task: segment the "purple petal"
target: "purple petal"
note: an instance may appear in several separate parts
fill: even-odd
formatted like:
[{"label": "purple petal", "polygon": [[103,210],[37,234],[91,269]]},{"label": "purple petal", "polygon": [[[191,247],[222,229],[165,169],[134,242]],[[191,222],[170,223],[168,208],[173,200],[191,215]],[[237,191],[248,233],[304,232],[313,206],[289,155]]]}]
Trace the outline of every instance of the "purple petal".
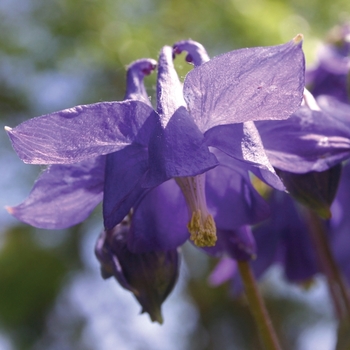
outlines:
[{"label": "purple petal", "polygon": [[218,286],[226,282],[234,277],[237,272],[237,263],[234,259],[228,258],[222,258],[211,273],[209,277],[209,284],[213,286]]},{"label": "purple petal", "polygon": [[304,58],[300,43],[293,41],[280,46],[250,48],[233,51],[214,58],[189,72],[184,83],[184,96],[191,114],[202,133],[217,125],[237,123],[253,120],[286,119],[297,109],[302,100],[304,85]]},{"label": "purple petal", "polygon": [[350,104],[341,102],[336,99],[329,96],[320,96],[317,98],[317,102],[320,107],[323,111],[344,124],[344,127],[346,127],[348,132],[350,129]]},{"label": "purple petal", "polygon": [[122,102],[105,102],[79,106],[28,120],[13,129],[8,128],[7,130],[15,150],[19,156],[25,163],[38,164],[67,164],[76,163],[88,158],[111,153],[122,149],[133,142],[139,142],[139,135],[148,117],[154,113],[153,109],[145,103],[130,100]]},{"label": "purple petal", "polygon": [[324,171],[344,160],[350,157],[350,124],[346,125],[330,115],[326,114],[321,111],[313,111],[306,107],[302,107],[287,120],[279,121],[271,121],[257,122],[256,124],[261,136],[267,154],[273,166],[282,170],[297,173],[304,173],[312,171]]},{"label": "purple petal", "polygon": [[283,262],[286,275],[290,281],[300,282],[313,276],[318,270],[316,256],[309,237],[308,228],[301,212],[302,208],[297,205],[290,197],[284,193],[274,191],[270,200],[272,217],[260,225],[254,230],[254,235],[256,240],[258,257],[253,264],[256,275],[260,276],[269,266],[275,262]]},{"label": "purple petal", "polygon": [[159,120],[158,125],[151,139],[149,146],[149,161],[150,169],[145,186],[153,187],[173,177],[192,176],[200,174],[214,167],[218,164],[215,157],[204,143],[204,137],[195,124],[184,107],[180,107],[173,115],[164,129]]},{"label": "purple petal", "polygon": [[267,218],[270,213],[269,207],[262,197],[257,192],[252,185],[249,178],[248,173],[239,173],[225,166],[220,166],[206,173],[206,195],[209,212],[213,215],[217,228],[223,230],[232,230],[244,225],[253,224],[257,223]]},{"label": "purple petal", "polygon": [[[271,186],[279,190],[284,190],[285,188],[283,184],[275,172],[266,154],[259,134],[253,122],[245,122],[245,123],[217,126],[208,130],[205,134],[205,141],[208,146],[212,146],[218,149],[237,160],[235,167],[237,167],[251,171],[258,177]],[[228,160],[224,161],[228,164]]]},{"label": "purple petal", "polygon": [[17,206],[8,208],[9,212],[21,221],[36,227],[48,229],[61,229],[69,227],[81,222],[86,219],[102,199],[102,195],[104,176],[104,169],[105,157],[101,156],[94,159],[90,159],[74,165],[52,165],[38,178],[29,196],[24,202]]},{"label": "purple petal", "polygon": [[186,203],[181,191],[173,179],[155,188],[148,193],[134,210],[130,232],[128,239],[128,246],[131,251],[135,253],[141,253],[149,251],[171,250],[183,244],[189,238],[189,234],[187,229],[188,215]]},{"label": "purple petal", "polygon": [[141,187],[142,179],[148,168],[148,153],[146,148],[140,145],[133,144],[118,152],[107,154],[105,184],[104,189],[103,208],[104,224],[106,229],[111,229],[120,222],[129,212],[131,208],[137,201],[147,190]]}]

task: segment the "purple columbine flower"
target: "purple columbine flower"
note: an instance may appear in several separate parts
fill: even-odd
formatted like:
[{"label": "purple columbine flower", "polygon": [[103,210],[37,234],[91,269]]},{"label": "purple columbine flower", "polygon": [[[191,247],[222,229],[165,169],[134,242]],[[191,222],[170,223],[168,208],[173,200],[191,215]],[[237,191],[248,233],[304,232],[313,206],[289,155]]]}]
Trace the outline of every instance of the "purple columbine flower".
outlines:
[{"label": "purple columbine flower", "polygon": [[318,54],[318,60],[317,65],[313,68],[306,71],[306,83],[310,90],[314,96],[325,95],[330,95],[344,103],[350,103],[350,82],[349,78],[350,70],[350,23],[347,23],[336,27],[330,32],[328,43],[322,46]]},{"label": "purple columbine flower", "polygon": [[[260,278],[272,265],[281,265],[286,278],[291,282],[301,284],[306,283],[315,276],[316,273],[320,272],[318,261],[313,244],[308,233],[309,229],[303,214],[304,208],[296,203],[289,195],[280,191],[272,191],[268,201],[271,207],[271,217],[262,223],[253,228],[253,233],[256,244],[257,259],[251,263],[256,278]],[[232,280],[232,287],[234,292],[240,292],[242,287],[236,265],[235,257],[231,255],[222,259],[212,272],[209,281],[212,285],[216,286],[228,281]]]},{"label": "purple columbine flower", "polygon": [[[124,120],[120,118],[116,120],[106,120],[103,110],[115,111],[122,110],[128,107],[137,109],[137,100],[142,101],[148,105],[142,107],[145,111],[152,112],[143,83],[144,76],[149,74],[156,68],[156,61],[151,59],[141,59],[130,64],[127,70],[127,85],[125,97],[126,102],[107,102],[86,106],[81,106],[33,119],[14,129],[6,128],[16,149],[23,161],[36,164],[41,163],[60,163],[59,158],[67,164],[52,164],[40,175],[27,199],[19,205],[6,208],[10,213],[22,221],[36,227],[50,229],[59,229],[66,228],[81,222],[88,217],[94,208],[101,202],[103,195],[106,155],[100,155],[91,148],[96,147],[111,149],[109,138],[113,139],[113,135],[102,135],[102,128],[106,125],[114,123],[116,130],[125,135],[126,142],[134,123],[137,129],[138,120]],[[41,154],[40,158],[27,158],[26,154],[31,152],[31,142],[36,143],[32,146]],[[93,157],[85,159],[78,151],[88,147]],[[100,133],[101,138],[93,140],[93,132]],[[61,142],[56,142],[59,137]]]},{"label": "purple columbine flower", "polygon": [[[196,64],[196,68],[186,76],[183,88],[173,67],[170,48],[166,47],[161,51],[159,62],[158,83],[158,105],[157,110],[159,117],[158,126],[151,140],[149,148],[151,167],[146,181],[154,184],[173,177],[183,192],[189,211],[190,221],[187,226],[193,240],[197,246],[213,246],[216,241],[216,230],[227,232],[242,225],[251,223],[266,217],[266,207],[257,212],[251,209],[258,197],[252,190],[247,171],[253,168],[277,187],[283,188],[267,159],[254,125],[250,122],[242,123],[242,119],[287,117],[286,114],[272,113],[270,109],[275,100],[270,94],[275,93],[285,97],[287,102],[297,106],[300,101],[297,97],[302,88],[303,59],[299,44],[292,42],[280,47],[241,50],[220,56],[203,65]],[[282,84],[270,70],[282,58],[290,60],[289,53],[299,64],[299,76],[291,78],[290,72],[286,73],[293,82],[295,91],[291,93],[279,88],[278,84]],[[174,50],[175,54],[179,52],[179,46],[193,57],[201,63],[205,61],[203,47],[198,54],[198,44],[190,41],[186,41],[177,44]],[[131,245],[137,245],[136,251],[150,245],[148,237],[156,232],[156,228],[140,236],[140,229],[136,230]],[[166,208],[162,208],[161,218],[151,220],[152,216],[149,212],[140,222],[158,222],[165,219],[169,223],[176,211],[165,213]],[[249,104],[263,104],[260,116],[252,115]],[[223,95],[228,95],[228,91],[237,99],[233,103],[237,111],[229,110],[230,104]],[[193,160],[200,159],[205,175],[195,172]],[[234,62],[250,57],[251,61],[243,68]],[[220,166],[211,170],[214,155],[218,158]],[[272,97],[271,105],[262,103],[263,95],[268,100]],[[207,146],[213,146],[219,149],[209,154]],[[232,79],[223,81],[222,76],[225,71]],[[261,96],[250,83],[255,79],[255,88],[261,88]],[[245,90],[245,97],[238,98],[238,93]],[[135,216],[142,211],[136,207]],[[244,68],[248,70],[251,74],[245,74]],[[228,152],[220,152],[221,147]],[[276,84],[271,88],[272,81]],[[264,116],[264,106],[267,110]],[[256,59],[260,62],[258,67]],[[208,166],[204,168],[206,161]]]},{"label": "purple columbine flower", "polygon": [[[185,227],[186,216],[183,212],[186,200],[190,219],[187,227],[194,242],[200,246],[214,246],[216,239],[216,229],[213,215],[219,217],[225,202],[215,201],[213,208],[221,208],[215,213],[211,213],[206,202],[207,182],[204,174],[220,163],[228,169],[233,167],[238,175],[239,180],[231,184],[228,174],[223,185],[218,182],[210,197],[226,200],[228,188],[237,192],[247,201],[247,207],[251,206],[255,195],[250,195],[247,170],[252,169],[266,181],[280,189],[284,188],[268,160],[252,120],[285,119],[299,107],[301,101],[304,82],[304,59],[301,47],[301,36],[286,44],[272,47],[237,50],[217,57],[197,67],[188,74],[182,87],[172,63],[172,48],[164,47],[160,53],[157,87],[157,113],[147,103],[139,101],[116,102],[82,106],[34,119],[8,131],[16,151],[23,160],[29,163],[70,163],[107,154],[104,190],[104,227],[109,230],[122,221],[132,207],[136,210],[131,225],[128,245],[132,251],[143,250],[170,249],[182,243],[189,236]],[[232,216],[222,215],[225,223],[243,221]],[[172,233],[165,237],[163,228],[171,226]],[[231,158],[222,163],[219,158]],[[221,150],[212,152],[211,146]],[[214,182],[221,176],[214,175]]]},{"label": "purple columbine flower", "polygon": [[316,101],[310,93],[305,88],[304,95],[304,100],[303,104],[289,119],[281,121],[260,121],[255,123],[259,132],[267,154],[270,161],[273,166],[281,170],[299,174],[314,171],[324,171],[345,160],[350,157],[350,106],[328,96],[320,96]]}]

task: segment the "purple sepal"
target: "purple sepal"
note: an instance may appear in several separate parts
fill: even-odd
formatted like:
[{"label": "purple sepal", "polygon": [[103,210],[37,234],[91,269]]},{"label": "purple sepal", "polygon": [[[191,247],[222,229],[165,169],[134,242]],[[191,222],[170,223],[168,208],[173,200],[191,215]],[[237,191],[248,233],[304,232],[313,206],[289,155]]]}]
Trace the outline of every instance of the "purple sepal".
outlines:
[{"label": "purple sepal", "polygon": [[118,152],[112,153],[107,155],[106,166],[106,173],[104,187],[103,209],[104,225],[106,229],[111,229],[123,220],[123,219],[129,212],[131,208],[142,196],[148,190],[142,187],[142,181],[148,169],[148,152],[146,147],[137,144],[133,144]]},{"label": "purple sepal", "polygon": [[154,112],[152,108],[143,102],[130,100],[122,102],[104,102],[88,105],[79,106],[31,119],[12,129],[8,128],[7,130],[13,146],[18,155],[25,163],[38,164],[70,164],[79,162],[85,159],[114,152],[120,150],[134,142],[142,142],[143,128],[146,121]]},{"label": "purple sepal", "polygon": [[142,307],[142,312],[147,312],[150,316],[152,321],[162,323],[161,306],[175,286],[178,277],[179,263],[179,257],[176,249],[167,251],[157,252],[151,252],[140,254],[135,254],[129,251],[126,242],[129,228],[127,224],[122,224],[109,231],[102,232],[96,244],[95,251],[97,257],[101,264],[101,271],[103,278],[114,276],[122,287],[132,292]]},{"label": "purple sepal", "polygon": [[[219,155],[223,165],[211,170],[206,173],[206,195],[209,212],[213,215],[217,228],[223,230],[232,230],[238,228],[243,225],[253,225],[267,218],[270,213],[269,207],[265,200],[260,196],[251,184],[248,173],[244,171],[237,172],[229,167],[224,162],[224,156]],[[230,160],[226,155],[226,159]]]},{"label": "purple sepal", "polygon": [[270,121],[256,122],[257,128],[260,134],[267,154],[273,166],[282,170],[297,173],[304,173],[312,171],[323,171],[333,166],[350,157],[350,107],[347,107],[348,110],[347,119],[343,118],[337,118],[337,114],[342,112],[341,108],[324,108],[322,111],[312,110],[304,105],[287,120],[279,121]]},{"label": "purple sepal", "polygon": [[318,97],[317,98],[317,102],[322,111],[343,124],[343,128],[345,128],[347,133],[350,133],[350,105],[339,101],[335,98],[328,96],[323,95]]},{"label": "purple sepal", "polygon": [[184,97],[189,110],[197,125],[203,133],[213,127],[218,125],[238,123],[254,120],[286,119],[299,107],[303,97],[305,64],[301,44],[293,41],[278,46],[251,48],[236,50],[216,57],[189,72],[184,81]]},{"label": "purple sepal", "polygon": [[288,279],[293,282],[301,282],[310,278],[319,271],[316,255],[311,241],[309,237],[308,228],[302,213],[302,209],[292,200],[290,196],[282,192],[274,191],[269,201],[271,208],[271,218],[254,229],[254,235],[257,246],[257,259],[253,263],[253,267],[256,275],[260,276],[274,263],[281,263],[284,267],[285,272]]},{"label": "purple sepal", "polygon": [[135,253],[141,253],[151,251],[161,251],[174,249],[183,244],[189,238],[189,234],[187,229],[188,215],[186,203],[182,193],[174,180],[170,180],[151,190],[134,209],[130,231],[128,238],[128,246],[130,250]]},{"label": "purple sepal", "polygon": [[279,190],[284,190],[285,188],[279,177],[276,174],[266,154],[258,131],[253,122],[245,122],[236,124],[217,126],[208,130],[205,134],[205,142],[207,146],[212,146],[220,150],[229,156],[239,161],[240,162],[236,162],[236,167],[251,171],[264,182]]},{"label": "purple sepal", "polygon": [[74,225],[86,219],[96,206],[101,202],[103,194],[104,169],[105,157],[101,156],[96,158],[90,159],[74,165],[51,165],[45,171],[37,180],[28,198],[18,206],[8,208],[8,211],[19,220],[26,223],[39,228],[52,229],[63,229]]},{"label": "purple sepal", "polygon": [[328,39],[327,45],[323,46],[318,54],[318,61],[317,66],[312,69],[306,71],[306,84],[310,87],[311,91],[315,96],[324,95],[330,95],[345,103],[350,103],[350,88],[348,76],[350,72],[350,43],[349,39],[350,31],[350,26],[348,22],[347,24],[333,28],[331,35]]},{"label": "purple sepal", "polygon": [[233,259],[228,257],[225,257],[220,260],[211,273],[208,279],[209,284],[215,287],[220,285],[234,278],[238,270],[236,260]]},{"label": "purple sepal", "polygon": [[204,143],[204,138],[203,136],[184,107],[177,109],[168,122],[165,128],[162,126],[160,121],[155,129],[150,141],[149,148],[149,163],[150,169],[144,186],[153,187],[171,178],[177,177],[198,175],[218,165],[218,163],[215,157]]}]

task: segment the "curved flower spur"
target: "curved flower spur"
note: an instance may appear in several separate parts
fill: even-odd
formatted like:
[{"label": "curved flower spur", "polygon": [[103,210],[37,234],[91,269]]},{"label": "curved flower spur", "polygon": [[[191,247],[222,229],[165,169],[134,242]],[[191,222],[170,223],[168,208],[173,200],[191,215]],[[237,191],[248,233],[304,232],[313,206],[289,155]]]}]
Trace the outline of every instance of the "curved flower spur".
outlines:
[{"label": "curved flower spur", "polygon": [[[151,73],[156,67],[156,61],[152,59],[140,59],[129,65],[127,71],[127,84],[124,102],[105,102],[89,105],[76,107],[33,119],[23,123],[14,129],[6,128],[16,152],[24,162],[35,164],[52,164],[40,175],[27,199],[17,206],[7,208],[8,211],[18,219],[35,227],[50,229],[60,229],[72,226],[85,220],[96,206],[101,202],[103,195],[106,154],[112,150],[117,150],[133,142],[143,125],[142,121],[153,112],[143,84],[143,78]],[[130,114],[129,119],[121,113],[128,108],[136,114]],[[108,132],[113,126],[114,134]],[[120,143],[112,143],[116,139]]]}]

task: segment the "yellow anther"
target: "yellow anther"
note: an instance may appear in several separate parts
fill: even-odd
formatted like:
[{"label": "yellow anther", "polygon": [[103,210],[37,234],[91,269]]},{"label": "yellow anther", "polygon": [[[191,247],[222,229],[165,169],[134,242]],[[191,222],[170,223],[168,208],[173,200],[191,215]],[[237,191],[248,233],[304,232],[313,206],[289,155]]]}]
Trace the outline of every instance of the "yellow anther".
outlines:
[{"label": "yellow anther", "polygon": [[187,226],[190,233],[190,238],[194,243],[196,245],[200,247],[207,247],[214,246],[217,240],[216,231],[216,226],[213,217],[209,214],[204,218],[202,218],[202,214],[200,210],[197,210],[192,213],[191,219]]}]

